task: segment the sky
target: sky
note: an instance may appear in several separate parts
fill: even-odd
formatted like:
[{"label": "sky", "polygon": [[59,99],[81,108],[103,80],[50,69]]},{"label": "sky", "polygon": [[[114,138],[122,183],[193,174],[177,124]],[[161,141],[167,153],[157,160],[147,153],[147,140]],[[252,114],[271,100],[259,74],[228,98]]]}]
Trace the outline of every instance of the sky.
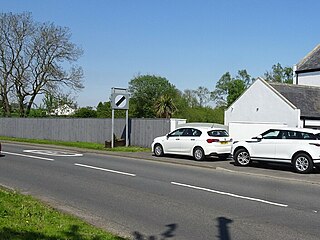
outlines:
[{"label": "sky", "polygon": [[10,12],[14,13],[31,12],[34,20],[38,22],[51,22],[56,25],[69,28],[72,34],[71,41],[83,49],[84,53],[77,63],[84,71],[84,89],[76,95],[76,101],[80,107],[90,106],[95,107],[100,102],[109,101],[112,87],[127,88],[130,80],[139,75],[149,74],[164,77],[182,91],[186,89],[197,89],[200,85],[213,91],[216,83],[224,73],[228,72],[235,76],[239,70],[246,69],[249,74],[255,78],[263,75],[266,71],[270,71],[273,65],[279,63],[283,66],[292,66],[297,63],[315,47],[320,43],[319,13],[320,1],[316,0],[270,0],[266,1],[254,0],[69,0],[0,0],[2,12]]}]

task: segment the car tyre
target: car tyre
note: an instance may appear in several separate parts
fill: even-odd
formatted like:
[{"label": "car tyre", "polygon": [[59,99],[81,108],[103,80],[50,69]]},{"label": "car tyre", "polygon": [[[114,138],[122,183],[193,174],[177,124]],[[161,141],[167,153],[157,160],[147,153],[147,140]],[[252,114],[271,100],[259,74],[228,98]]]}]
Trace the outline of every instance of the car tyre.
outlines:
[{"label": "car tyre", "polygon": [[163,148],[161,144],[156,144],[154,148],[154,152],[155,156],[160,157],[162,157],[164,154]]},{"label": "car tyre", "polygon": [[313,169],[313,165],[314,165],[311,157],[307,154],[303,153],[298,153],[300,154],[295,155],[293,159],[293,166],[296,172],[303,174],[308,173],[310,173]]},{"label": "car tyre", "polygon": [[246,166],[250,165],[251,161],[250,155],[248,151],[244,148],[240,148],[242,149],[237,150],[234,155],[234,162],[236,166]]},{"label": "car tyre", "polygon": [[194,148],[193,152],[193,156],[196,161],[200,161],[204,160],[205,156],[204,150],[200,147],[195,147],[197,148]]}]

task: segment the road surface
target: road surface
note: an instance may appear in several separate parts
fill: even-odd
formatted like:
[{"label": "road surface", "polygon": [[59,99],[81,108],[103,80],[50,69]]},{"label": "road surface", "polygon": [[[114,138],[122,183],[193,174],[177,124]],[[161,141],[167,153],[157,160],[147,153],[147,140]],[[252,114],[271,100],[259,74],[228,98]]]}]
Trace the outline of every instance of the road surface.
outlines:
[{"label": "road surface", "polygon": [[239,174],[232,172],[135,159],[90,153],[78,154],[80,153],[43,147],[9,144],[3,144],[3,155],[0,159],[0,184],[28,193],[45,200],[58,207],[83,217],[87,220],[123,236],[133,239],[218,239],[283,239],[319,239],[320,233],[320,200],[320,185],[281,179],[270,178],[263,176]]}]

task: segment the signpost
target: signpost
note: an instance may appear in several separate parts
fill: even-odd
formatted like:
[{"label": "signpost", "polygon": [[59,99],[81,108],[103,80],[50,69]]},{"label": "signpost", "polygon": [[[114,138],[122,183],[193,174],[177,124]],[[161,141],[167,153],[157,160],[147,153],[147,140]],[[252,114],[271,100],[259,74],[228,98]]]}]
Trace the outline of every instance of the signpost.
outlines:
[{"label": "signpost", "polygon": [[129,94],[127,89],[121,88],[112,88],[111,91],[111,95],[110,99],[112,111],[112,125],[111,148],[115,147],[114,146],[114,110],[126,110],[126,146],[130,145],[129,144],[128,130],[129,122],[128,112],[129,108]]}]

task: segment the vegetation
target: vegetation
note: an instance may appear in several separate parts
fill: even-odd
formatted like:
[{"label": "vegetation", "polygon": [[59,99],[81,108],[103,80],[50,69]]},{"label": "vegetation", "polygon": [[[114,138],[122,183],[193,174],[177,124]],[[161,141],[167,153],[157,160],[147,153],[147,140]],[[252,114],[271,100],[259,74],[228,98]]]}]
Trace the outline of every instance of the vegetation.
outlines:
[{"label": "vegetation", "polygon": [[33,143],[40,144],[44,144],[61,146],[72,147],[87,149],[99,150],[106,151],[110,151],[129,152],[133,152],[150,151],[150,149],[149,148],[145,148],[133,146],[125,147],[116,147],[112,149],[111,148],[107,148],[102,144],[97,143],[79,142],[67,142],[63,141],[43,140],[32,139],[18,138],[0,136],[0,140],[14,141],[19,142]]},{"label": "vegetation", "polygon": [[82,68],[72,65],[82,54],[82,50],[70,41],[71,37],[69,29],[60,26],[56,26],[52,23],[38,23],[33,20],[30,13],[15,14],[11,13],[0,13],[0,91],[2,112],[4,116],[11,116],[13,112],[12,106],[15,102],[18,107],[19,116],[24,117],[29,116],[32,107],[37,96],[47,93],[54,95],[62,92],[66,88],[77,91],[83,88],[82,80],[83,76]]},{"label": "vegetation", "polygon": [[[60,107],[67,106],[76,109],[77,105],[71,94],[83,88],[83,73],[82,68],[74,65],[83,53],[82,49],[71,42],[71,34],[68,28],[57,26],[52,23],[40,23],[33,20],[30,13],[15,14],[11,13],[0,13],[0,113],[7,117],[17,116],[24,117],[43,117],[54,115],[55,110]],[[160,118],[183,117],[190,121],[216,121],[223,122],[223,109],[228,107],[251,85],[254,80],[245,69],[239,71],[234,78],[228,71],[222,75],[212,91],[203,86],[193,89],[187,89],[182,92],[179,90],[164,77],[152,75],[139,75],[130,80],[128,89],[131,95],[129,117],[134,118]],[[111,118],[110,102],[101,102],[95,107],[82,107],[76,111],[73,117],[86,118]],[[264,78],[268,81],[286,83],[293,83],[292,67],[282,67],[280,63],[273,65],[271,70],[264,73]],[[43,96],[42,104],[34,109],[35,100],[39,95]],[[115,118],[125,118],[125,111],[115,111]]]},{"label": "vegetation", "polygon": [[[168,96],[173,99],[177,99],[179,92],[173,84],[172,84],[165,78],[153,75],[139,75],[131,80],[129,83],[129,91],[131,94],[130,102],[131,116],[141,118],[153,118],[157,116],[156,102],[163,96]],[[158,109],[161,106],[157,105]]]},{"label": "vegetation", "polygon": [[292,67],[282,67],[280,63],[276,63],[278,64],[273,65],[271,71],[267,71],[264,75],[265,80],[272,82],[276,82],[283,83],[292,84],[293,82],[293,71]]},{"label": "vegetation", "polygon": [[0,188],[0,239],[25,240],[33,239],[34,240],[61,240],[65,239],[94,240],[120,240],[124,238],[117,237],[100,229],[94,227],[77,218],[71,216],[57,211],[52,208],[41,203],[30,196],[21,195],[16,192]]}]

